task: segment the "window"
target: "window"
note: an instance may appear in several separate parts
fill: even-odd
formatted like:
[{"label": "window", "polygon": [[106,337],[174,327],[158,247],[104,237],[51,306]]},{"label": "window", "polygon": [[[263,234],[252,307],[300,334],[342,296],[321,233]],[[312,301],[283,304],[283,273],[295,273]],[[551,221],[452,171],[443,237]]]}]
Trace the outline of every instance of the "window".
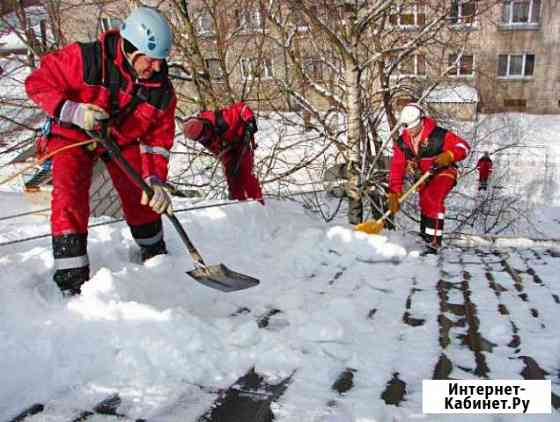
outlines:
[{"label": "window", "polygon": [[425,16],[424,5],[419,2],[409,3],[396,5],[392,6],[392,11],[388,21],[393,25],[404,27],[410,27],[421,26],[425,24]]},{"label": "window", "polygon": [[534,70],[535,60],[535,56],[531,54],[522,54],[520,55],[499,55],[498,64],[498,76],[506,78],[521,78],[532,77]]},{"label": "window", "polygon": [[249,8],[245,9],[236,11],[236,16],[237,22],[239,27],[246,31],[255,31],[261,29],[261,15],[259,10],[255,8],[254,9]]},{"label": "window", "polygon": [[249,80],[257,78],[267,79],[271,79],[273,76],[273,72],[272,61],[269,59],[262,59],[259,63],[259,60],[255,58],[242,58],[240,62],[241,70],[241,76],[243,80]]},{"label": "window", "polygon": [[198,20],[198,24],[199,34],[203,35],[207,35],[214,34],[215,32],[212,18],[208,12],[204,11],[199,15]]},{"label": "window", "polygon": [[451,2],[451,6],[449,18],[450,23],[455,24],[468,24],[474,22],[477,9],[477,2],[473,0],[454,0]]},{"label": "window", "polygon": [[508,0],[504,2],[502,12],[502,22],[505,24],[517,25],[537,24],[539,23],[541,0]]},{"label": "window", "polygon": [[323,79],[323,68],[322,61],[318,58],[312,57],[304,59],[304,70],[308,77],[312,80],[318,81]]},{"label": "window", "polygon": [[[424,55],[418,54],[413,54],[404,58],[398,63],[396,71],[392,74],[398,77],[411,77],[426,76],[426,64]],[[394,63],[394,61],[398,58],[395,56],[389,60]]]},{"label": "window", "polygon": [[448,65],[450,69],[447,76],[458,77],[463,77],[474,76],[474,56],[469,54],[462,54],[459,58],[459,54],[450,54],[448,60]]},{"label": "window", "polygon": [[219,81],[223,81],[224,79],[224,75],[218,59],[214,58],[209,58],[211,59],[206,59],[206,63],[208,71],[212,80]]}]

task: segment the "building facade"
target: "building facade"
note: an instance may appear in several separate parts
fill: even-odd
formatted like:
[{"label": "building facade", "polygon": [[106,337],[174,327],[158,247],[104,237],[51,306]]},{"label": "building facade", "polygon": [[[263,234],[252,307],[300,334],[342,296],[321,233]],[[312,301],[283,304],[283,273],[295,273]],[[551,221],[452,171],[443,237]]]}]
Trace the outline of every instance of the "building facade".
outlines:
[{"label": "building facade", "polygon": [[[387,57],[384,66],[392,69],[391,84],[408,79],[416,97],[436,78],[447,88],[469,86],[477,90],[476,110],[485,113],[519,111],[543,114],[560,112],[560,0],[395,0],[391,6],[381,41],[388,50],[396,39],[402,45],[417,35],[438,14],[446,13],[447,25],[442,34],[446,40],[455,39],[440,48],[436,42],[411,54],[392,68],[391,58]],[[173,61],[187,64],[194,73],[207,75],[195,84],[180,82],[176,83],[186,96],[199,99],[207,95],[210,104],[237,98],[246,98],[266,108],[298,110],[298,95],[324,109],[330,107],[340,80],[340,56],[330,58],[320,36],[312,28],[312,22],[286,0],[277,1],[278,10],[267,8],[272,2],[223,0],[210,9],[209,2],[194,0],[189,3],[189,15],[192,25],[192,32],[179,12],[168,7],[166,11],[175,28],[178,42]],[[351,14],[356,2],[317,0],[314,10],[319,19],[333,27]],[[69,19],[68,25],[81,31],[72,31],[83,40],[91,37],[101,26],[73,25]],[[380,78],[365,76],[364,85],[370,91],[380,91]],[[370,68],[372,74],[378,71],[378,64],[372,60]],[[272,24],[272,14],[282,20],[280,25]],[[321,94],[330,89],[334,90],[331,96]],[[465,102],[471,110],[474,102],[469,100]],[[197,49],[193,50],[193,37],[196,37]],[[395,97],[397,103],[408,99]],[[120,12],[109,16],[123,17]],[[283,48],[289,41],[291,49]],[[126,8],[126,1],[118,6]],[[200,104],[192,104],[193,111]],[[373,35],[371,45],[377,41]],[[110,6],[116,8],[119,1]]]},{"label": "building facade", "polygon": [[519,111],[543,114],[560,112],[560,0],[512,0],[498,3],[481,18],[480,31],[477,41],[473,45],[473,56],[476,63],[475,70],[474,86],[479,90],[481,99],[480,108],[483,112]]}]

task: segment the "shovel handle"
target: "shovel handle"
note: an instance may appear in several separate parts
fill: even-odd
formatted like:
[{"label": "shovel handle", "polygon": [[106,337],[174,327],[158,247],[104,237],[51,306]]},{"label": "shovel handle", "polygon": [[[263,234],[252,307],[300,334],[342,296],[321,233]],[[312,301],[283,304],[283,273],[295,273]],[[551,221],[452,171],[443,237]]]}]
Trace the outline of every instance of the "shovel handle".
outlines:
[{"label": "shovel handle", "polygon": [[[134,183],[151,198],[155,194],[153,190],[122,155],[118,144],[109,136],[108,131],[99,133],[88,131],[88,135],[100,141],[102,145],[106,148],[110,155],[121,169],[131,180]],[[167,214],[166,215],[171,222],[187,249],[197,267],[207,267],[201,255],[189,238],[176,216]]]},{"label": "shovel handle", "polygon": [[416,190],[419,186],[421,184],[431,176],[433,175],[433,171],[432,170],[428,170],[415,182],[411,188],[402,195],[399,199],[399,204],[403,202],[412,193],[416,191]]},{"label": "shovel handle", "polygon": [[[412,185],[410,189],[405,192],[399,199],[399,204],[403,203],[409,195],[416,191],[419,185],[421,184],[431,176],[433,175],[433,170],[428,170]],[[392,213],[388,210],[376,221],[376,224],[380,224]]]},{"label": "shovel handle", "polygon": [[183,242],[197,267],[207,267],[202,257],[194,245],[190,240],[182,226],[179,221],[175,215],[170,215],[166,214],[167,218],[169,219],[176,230],[179,236]]}]

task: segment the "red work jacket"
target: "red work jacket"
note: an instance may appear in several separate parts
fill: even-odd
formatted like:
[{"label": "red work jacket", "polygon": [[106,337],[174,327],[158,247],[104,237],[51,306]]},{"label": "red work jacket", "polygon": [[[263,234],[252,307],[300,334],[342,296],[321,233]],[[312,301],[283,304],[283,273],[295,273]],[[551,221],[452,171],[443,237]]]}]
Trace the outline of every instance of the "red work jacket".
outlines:
[{"label": "red work jacket", "polygon": [[[467,142],[452,132],[439,127],[434,120],[428,117],[424,117],[422,121],[423,126],[421,132],[419,144],[417,150],[413,145],[408,129],[404,129],[398,141],[393,144],[393,157],[391,163],[389,178],[389,191],[394,192],[402,192],[407,168],[410,164],[417,165],[420,172],[424,173],[432,168],[435,157],[439,154],[445,151],[449,151],[453,156],[455,162],[462,160],[467,156],[470,151],[470,147]],[[439,170],[452,178],[456,178],[457,170],[454,166]]]},{"label": "red work jacket", "polygon": [[52,135],[66,139],[70,142],[82,141],[90,138],[77,126],[59,123],[57,119],[63,104],[66,100],[95,104],[108,111],[110,110],[110,92],[108,87],[109,73],[118,82],[117,97],[119,109],[123,110],[132,99],[134,91],[140,84],[145,98],[136,106],[134,110],[125,116],[117,127],[112,127],[111,134],[120,146],[139,143],[142,162],[142,174],[144,178],[154,176],[165,182],[167,177],[169,153],[174,141],[176,97],[167,73],[167,66],[165,62],[162,69],[148,80],[138,80],[134,78],[134,71],[128,63],[122,50],[122,39],[117,31],[109,31],[101,34],[99,40],[87,43],[74,43],[42,57],[40,67],[34,70],[25,81],[25,86],[28,96],[46,112],[53,120]]}]

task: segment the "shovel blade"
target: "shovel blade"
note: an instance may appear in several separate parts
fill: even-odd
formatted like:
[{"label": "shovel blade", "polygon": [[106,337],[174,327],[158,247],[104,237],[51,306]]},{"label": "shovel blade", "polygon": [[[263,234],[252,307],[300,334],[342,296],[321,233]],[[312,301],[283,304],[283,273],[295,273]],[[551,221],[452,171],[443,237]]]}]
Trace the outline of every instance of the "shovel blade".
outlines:
[{"label": "shovel blade", "polygon": [[359,224],[354,227],[354,230],[357,231],[363,232],[369,234],[378,234],[383,230],[384,226],[384,225],[383,221],[367,220],[367,221]]},{"label": "shovel blade", "polygon": [[203,266],[187,272],[191,277],[200,283],[208,287],[219,290],[223,292],[230,292],[247,289],[259,285],[259,280],[250,276],[233,271],[228,268],[223,264],[217,264],[219,265]]}]

